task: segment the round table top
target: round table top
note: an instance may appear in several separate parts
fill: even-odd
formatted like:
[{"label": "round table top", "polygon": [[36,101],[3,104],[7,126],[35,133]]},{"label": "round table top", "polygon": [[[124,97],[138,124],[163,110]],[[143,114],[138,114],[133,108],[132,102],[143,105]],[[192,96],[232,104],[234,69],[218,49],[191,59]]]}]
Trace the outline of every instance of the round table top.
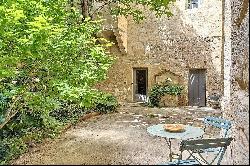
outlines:
[{"label": "round table top", "polygon": [[202,136],[204,133],[204,132],[201,128],[197,127],[195,127],[188,125],[184,125],[185,127],[185,131],[180,133],[175,133],[166,131],[164,128],[164,124],[156,124],[158,125],[154,125],[147,128],[147,132],[148,132],[152,135],[167,138],[172,138],[184,140],[188,139],[195,138]]}]

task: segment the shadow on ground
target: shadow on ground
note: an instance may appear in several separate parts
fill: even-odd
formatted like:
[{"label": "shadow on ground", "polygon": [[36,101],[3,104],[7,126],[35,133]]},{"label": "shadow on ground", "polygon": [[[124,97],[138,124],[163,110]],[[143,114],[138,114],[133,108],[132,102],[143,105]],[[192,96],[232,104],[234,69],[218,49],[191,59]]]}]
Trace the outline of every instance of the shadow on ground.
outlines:
[{"label": "shadow on ground", "polygon": [[[206,116],[221,116],[220,110],[215,110],[211,108],[203,107],[161,108],[151,108],[145,107],[135,104],[127,104],[120,107],[116,113],[101,115],[82,122],[67,130],[61,137],[49,142],[44,143],[38,147],[33,148],[27,153],[23,155],[12,163],[13,164],[79,164],[94,164],[98,165],[103,164],[118,164],[123,165],[127,164],[131,165],[138,164],[148,164],[153,165],[165,162],[169,160],[169,150],[164,139],[149,135],[146,130],[148,126],[160,123],[179,123],[192,125],[198,127],[203,127],[202,119]],[[219,134],[220,130],[211,129],[206,132],[206,137],[213,137]],[[178,146],[173,149],[178,150]]]}]

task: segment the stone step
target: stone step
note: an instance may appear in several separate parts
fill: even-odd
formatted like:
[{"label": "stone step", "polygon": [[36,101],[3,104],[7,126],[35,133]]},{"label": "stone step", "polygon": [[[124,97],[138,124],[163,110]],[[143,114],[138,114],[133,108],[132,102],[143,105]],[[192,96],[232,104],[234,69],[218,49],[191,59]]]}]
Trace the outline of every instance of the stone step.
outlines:
[{"label": "stone step", "polygon": [[140,107],[144,105],[146,103],[140,102],[132,102],[128,103],[121,103],[119,104],[123,107]]}]

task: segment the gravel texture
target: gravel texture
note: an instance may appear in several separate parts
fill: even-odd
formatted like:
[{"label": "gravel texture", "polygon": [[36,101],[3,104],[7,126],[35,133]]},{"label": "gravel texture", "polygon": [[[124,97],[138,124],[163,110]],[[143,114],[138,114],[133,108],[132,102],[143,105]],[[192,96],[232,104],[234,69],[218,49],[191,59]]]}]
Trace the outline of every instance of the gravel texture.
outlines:
[{"label": "gravel texture", "polygon": [[[221,116],[221,111],[205,107],[197,108],[199,107],[166,108],[150,108],[142,106],[138,104],[125,104],[127,105],[120,106],[117,113],[106,114],[93,117],[70,128],[59,137],[53,140],[48,140],[41,144],[29,150],[28,152],[12,162],[12,164],[37,164],[41,165],[46,164],[59,164],[100,165],[104,164],[117,165],[131,165],[146,164],[153,165],[163,163],[169,161],[169,150],[164,138],[155,137],[148,134],[146,130],[148,126],[160,123],[180,123],[192,125],[198,127],[203,127],[202,119],[206,116]],[[219,129],[211,129],[206,132],[206,137],[214,136],[219,134]],[[177,140],[175,146],[173,149],[178,151],[178,142]]]}]

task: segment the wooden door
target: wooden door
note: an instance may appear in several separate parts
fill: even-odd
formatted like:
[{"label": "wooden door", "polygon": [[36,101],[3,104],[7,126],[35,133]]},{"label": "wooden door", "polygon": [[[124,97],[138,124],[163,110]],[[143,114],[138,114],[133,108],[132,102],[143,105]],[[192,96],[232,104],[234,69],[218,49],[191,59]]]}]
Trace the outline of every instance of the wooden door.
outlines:
[{"label": "wooden door", "polygon": [[134,96],[133,94],[134,101],[141,102],[145,102],[147,97],[147,93],[148,79],[148,70],[144,68],[137,68],[133,69],[133,82],[134,88],[133,86],[134,92]]},{"label": "wooden door", "polygon": [[202,69],[193,69],[189,71],[189,84],[188,89],[189,105],[192,106],[206,106],[206,70]]}]

